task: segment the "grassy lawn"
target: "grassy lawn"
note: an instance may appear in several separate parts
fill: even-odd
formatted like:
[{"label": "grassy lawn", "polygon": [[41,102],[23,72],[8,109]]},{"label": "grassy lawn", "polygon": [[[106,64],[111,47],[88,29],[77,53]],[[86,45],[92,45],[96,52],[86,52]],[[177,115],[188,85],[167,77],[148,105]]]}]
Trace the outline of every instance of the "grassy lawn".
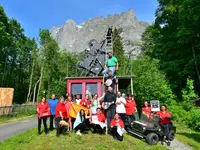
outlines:
[{"label": "grassy lawn", "polygon": [[164,148],[159,142],[159,144],[155,146],[151,146],[149,145],[143,140],[138,139],[131,136],[127,135],[124,136],[124,140],[123,142],[115,141],[111,136],[107,135],[101,135],[89,133],[81,136],[78,136],[74,133],[68,133],[64,135],[61,135],[58,139],[55,135],[55,131],[51,132],[47,135],[43,134],[39,136],[37,136],[37,129],[33,129],[26,132],[11,138],[1,143],[0,142],[0,147],[4,150],[14,150],[12,149],[19,150],[41,150],[45,149],[52,150],[59,150],[63,149],[72,150],[122,150],[154,150],[166,150],[165,146]]},{"label": "grassy lawn", "polygon": [[190,129],[183,125],[177,124],[176,123],[177,128],[177,132],[176,137],[181,141],[184,143],[189,145],[196,150],[200,150],[200,132],[195,131]]}]

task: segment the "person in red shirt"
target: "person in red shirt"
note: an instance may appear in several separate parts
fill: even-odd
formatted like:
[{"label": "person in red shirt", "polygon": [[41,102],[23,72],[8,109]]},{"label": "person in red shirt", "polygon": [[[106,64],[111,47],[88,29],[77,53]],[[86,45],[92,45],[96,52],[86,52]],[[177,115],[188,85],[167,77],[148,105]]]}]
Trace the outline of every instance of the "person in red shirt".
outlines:
[{"label": "person in red shirt", "polygon": [[70,113],[70,109],[72,101],[72,97],[70,96],[68,96],[66,103],[65,101],[65,106],[67,111],[67,115],[69,126],[69,130],[72,131],[72,123]]},{"label": "person in red shirt", "polygon": [[42,134],[41,133],[41,123],[43,119],[44,131],[45,129],[45,134],[48,134],[47,123],[46,125],[47,117],[51,116],[50,115],[50,109],[49,105],[46,101],[46,99],[47,98],[43,97],[41,102],[40,103],[39,102],[37,106],[38,120],[38,135]]},{"label": "person in red shirt", "polygon": [[167,107],[166,105],[162,105],[161,107],[161,111],[157,112],[157,115],[161,116],[160,117],[160,124],[163,129],[164,135],[164,139],[163,137],[162,143],[162,145],[165,140],[167,143],[168,144],[170,144],[170,141],[166,141],[169,139],[166,139],[167,135],[169,134],[170,126],[172,125],[171,118],[171,114],[172,113],[168,112]]},{"label": "person in red shirt", "polygon": [[[106,119],[104,114],[103,114],[101,109],[99,108],[97,108],[96,111],[98,113],[91,115],[93,116],[97,116],[98,121],[102,123],[106,123],[105,122]],[[103,134],[104,132],[104,127],[103,130],[99,124],[97,124],[93,123],[91,118],[92,129],[93,128],[94,129],[94,133],[98,133]]]},{"label": "person in red shirt", "polygon": [[125,104],[127,119],[128,123],[127,130],[130,129],[131,122],[135,121],[134,120],[134,115],[136,111],[137,113],[136,103],[132,96],[133,95],[128,95],[128,98],[126,100],[126,106]]},{"label": "person in red shirt", "polygon": [[148,117],[148,119],[152,119],[153,115],[152,117],[152,111],[150,106],[149,106],[147,101],[145,101],[143,106],[142,109],[142,113]]},{"label": "person in red shirt", "polygon": [[118,128],[121,128],[122,132],[125,133],[126,133],[125,129],[124,128],[124,124],[122,120],[120,118],[119,114],[116,113],[113,120],[112,120],[110,125],[111,127],[111,135],[112,135],[114,139],[116,139],[120,141],[123,141],[123,133],[121,136],[118,132]]},{"label": "person in red shirt", "polygon": [[56,124],[56,131],[57,129],[56,134],[56,136],[59,137],[59,136],[63,130],[64,128],[60,126],[60,121],[63,120],[67,121],[67,110],[65,106],[65,101],[64,97],[61,97],[60,100],[61,101],[57,104],[56,109],[56,114],[55,118]]},{"label": "person in red shirt", "polygon": [[88,110],[91,106],[91,101],[89,99],[89,95],[87,93],[85,99],[83,99],[80,101],[80,105],[88,108]]}]

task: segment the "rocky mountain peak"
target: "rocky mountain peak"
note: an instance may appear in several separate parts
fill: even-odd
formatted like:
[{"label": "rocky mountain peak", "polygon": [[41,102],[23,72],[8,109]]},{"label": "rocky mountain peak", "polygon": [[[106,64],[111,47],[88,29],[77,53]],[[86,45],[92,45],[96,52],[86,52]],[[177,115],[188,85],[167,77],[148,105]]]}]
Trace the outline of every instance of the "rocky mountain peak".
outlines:
[{"label": "rocky mountain peak", "polygon": [[[135,47],[135,43],[137,43],[141,42],[141,36],[144,31],[148,25],[147,23],[138,21],[134,12],[132,8],[127,11],[120,14],[110,15],[109,14],[106,18],[99,16],[101,17],[95,17],[91,19],[87,20],[79,25],[77,25],[75,21],[71,19],[68,19],[64,25],[60,27],[53,27],[50,31],[52,36],[58,43],[60,47],[65,49],[68,51],[74,52],[78,53],[83,51],[87,48],[87,44],[91,39],[95,39],[100,42],[100,41],[105,34],[109,25],[117,28],[121,28],[124,30],[121,34],[122,38],[123,38],[124,48],[126,52],[132,51]],[[138,53],[138,51],[133,51],[133,53]]]}]

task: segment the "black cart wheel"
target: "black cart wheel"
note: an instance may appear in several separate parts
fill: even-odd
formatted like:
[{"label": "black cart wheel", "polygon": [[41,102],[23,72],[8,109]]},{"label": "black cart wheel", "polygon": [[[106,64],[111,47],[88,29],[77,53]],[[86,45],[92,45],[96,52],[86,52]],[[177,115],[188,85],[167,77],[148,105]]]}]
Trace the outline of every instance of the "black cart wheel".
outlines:
[{"label": "black cart wheel", "polygon": [[173,141],[175,137],[175,131],[174,130],[170,130],[170,131],[167,137],[167,140]]},{"label": "black cart wheel", "polygon": [[149,133],[146,138],[147,143],[151,145],[156,145],[159,140],[159,136],[155,133]]}]

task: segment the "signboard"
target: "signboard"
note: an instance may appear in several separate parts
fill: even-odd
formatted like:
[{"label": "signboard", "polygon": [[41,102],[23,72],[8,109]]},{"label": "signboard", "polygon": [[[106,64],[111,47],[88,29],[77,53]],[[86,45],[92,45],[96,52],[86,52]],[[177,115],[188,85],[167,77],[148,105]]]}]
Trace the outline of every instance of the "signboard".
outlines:
[{"label": "signboard", "polygon": [[158,100],[154,100],[150,101],[151,108],[153,112],[161,111],[160,110],[160,104]]},{"label": "signboard", "polygon": [[14,89],[12,88],[0,88],[0,106],[11,106],[12,104],[14,92]]}]

